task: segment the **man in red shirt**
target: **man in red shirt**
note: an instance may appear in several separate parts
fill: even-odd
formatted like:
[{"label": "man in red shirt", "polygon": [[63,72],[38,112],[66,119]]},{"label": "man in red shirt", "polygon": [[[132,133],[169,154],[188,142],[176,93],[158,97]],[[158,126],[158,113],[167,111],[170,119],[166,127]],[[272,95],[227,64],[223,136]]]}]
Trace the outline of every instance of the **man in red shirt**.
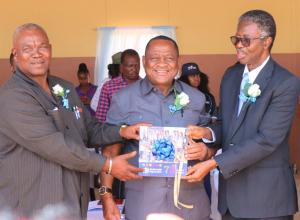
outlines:
[{"label": "man in red shirt", "polygon": [[128,50],[123,51],[121,57],[121,64],[120,69],[121,75],[106,82],[103,86],[101,91],[99,100],[96,112],[96,117],[99,121],[104,122],[106,119],[106,115],[109,109],[111,101],[113,94],[114,94],[119,91],[126,87],[130,84],[138,80],[139,78],[140,63],[140,59],[138,54],[135,50],[131,49],[126,49]]}]

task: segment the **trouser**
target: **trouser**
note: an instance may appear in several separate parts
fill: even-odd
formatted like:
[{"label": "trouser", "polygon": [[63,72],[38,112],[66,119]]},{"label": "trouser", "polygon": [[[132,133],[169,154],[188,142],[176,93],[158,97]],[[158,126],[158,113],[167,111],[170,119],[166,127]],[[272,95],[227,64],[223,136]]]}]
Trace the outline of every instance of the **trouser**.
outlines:
[{"label": "trouser", "polygon": [[229,210],[228,209],[224,216],[222,216],[222,220],[293,220],[293,215],[285,216],[276,217],[266,218],[237,218],[232,216]]}]

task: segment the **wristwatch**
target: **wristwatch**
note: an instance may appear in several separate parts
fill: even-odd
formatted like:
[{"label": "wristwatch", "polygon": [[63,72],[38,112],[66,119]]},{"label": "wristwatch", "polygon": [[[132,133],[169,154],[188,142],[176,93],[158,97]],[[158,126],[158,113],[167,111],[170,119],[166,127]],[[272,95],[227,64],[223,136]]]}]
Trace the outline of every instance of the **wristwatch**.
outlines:
[{"label": "wristwatch", "polygon": [[112,189],[105,186],[101,186],[99,189],[99,193],[101,197],[102,196],[108,193],[112,193]]}]

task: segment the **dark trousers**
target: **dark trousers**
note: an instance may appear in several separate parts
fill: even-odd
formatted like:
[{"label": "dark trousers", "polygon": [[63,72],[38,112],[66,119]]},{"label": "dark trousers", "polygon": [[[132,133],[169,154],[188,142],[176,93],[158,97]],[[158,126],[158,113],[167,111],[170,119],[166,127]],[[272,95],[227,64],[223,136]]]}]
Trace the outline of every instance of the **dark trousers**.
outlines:
[{"label": "dark trousers", "polygon": [[115,178],[114,179],[112,189],[113,192],[112,193],[115,199],[125,199],[125,182],[119,180]]},{"label": "dark trousers", "polygon": [[278,217],[264,218],[239,218],[233,217],[229,211],[230,210],[228,210],[225,215],[222,216],[222,220],[293,220],[293,215],[285,216]]}]

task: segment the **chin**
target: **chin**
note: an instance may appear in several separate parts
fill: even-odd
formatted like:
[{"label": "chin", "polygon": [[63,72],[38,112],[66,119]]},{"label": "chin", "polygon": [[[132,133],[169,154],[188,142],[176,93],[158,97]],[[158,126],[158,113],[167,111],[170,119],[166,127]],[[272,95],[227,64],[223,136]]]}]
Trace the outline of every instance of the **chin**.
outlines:
[{"label": "chin", "polygon": [[238,62],[241,64],[246,65],[247,64],[247,60],[243,59],[238,59]]},{"label": "chin", "polygon": [[47,75],[47,70],[42,70],[44,71],[40,70],[38,71],[31,71],[31,75],[34,76],[42,76]]}]

